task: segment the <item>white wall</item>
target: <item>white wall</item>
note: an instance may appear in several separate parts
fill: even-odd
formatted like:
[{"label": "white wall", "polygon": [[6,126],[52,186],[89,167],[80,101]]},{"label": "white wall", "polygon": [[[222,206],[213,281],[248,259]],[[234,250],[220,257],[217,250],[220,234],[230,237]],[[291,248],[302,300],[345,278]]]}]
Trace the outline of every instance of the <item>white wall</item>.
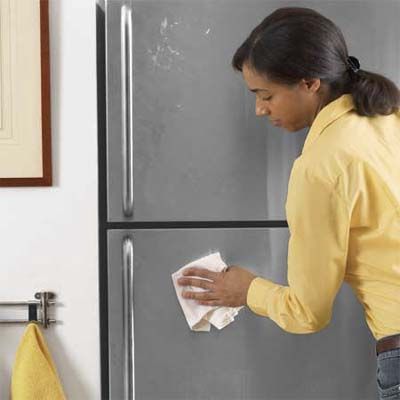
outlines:
[{"label": "white wall", "polygon": [[[53,167],[54,186],[49,188],[0,188],[0,280],[1,284],[0,301],[33,299],[35,291],[44,289],[55,292],[61,304],[54,309],[54,316],[61,322],[43,331],[57,367],[69,400],[87,400],[100,398],[100,362],[99,339],[98,286],[97,129],[96,102],[96,51],[95,0],[50,0],[50,21],[51,103]],[[0,325],[0,399],[8,399],[11,371],[15,353],[25,326]]]}]

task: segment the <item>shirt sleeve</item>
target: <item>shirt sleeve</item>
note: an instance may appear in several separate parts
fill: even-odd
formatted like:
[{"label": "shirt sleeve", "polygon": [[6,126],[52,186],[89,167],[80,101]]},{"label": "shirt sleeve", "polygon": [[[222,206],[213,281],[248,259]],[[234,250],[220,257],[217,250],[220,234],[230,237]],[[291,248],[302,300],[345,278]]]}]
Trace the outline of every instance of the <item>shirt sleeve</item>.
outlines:
[{"label": "shirt sleeve", "polygon": [[256,314],[270,318],[285,331],[301,334],[316,332],[327,326],[331,319],[334,300],[343,281],[346,267],[348,240],[350,225],[350,219],[347,206],[339,190],[339,177],[333,185],[323,181],[298,168],[293,168],[289,182],[286,211],[290,235],[288,246],[288,286],[283,286],[261,277],[257,277],[252,280],[247,293],[247,305]]}]

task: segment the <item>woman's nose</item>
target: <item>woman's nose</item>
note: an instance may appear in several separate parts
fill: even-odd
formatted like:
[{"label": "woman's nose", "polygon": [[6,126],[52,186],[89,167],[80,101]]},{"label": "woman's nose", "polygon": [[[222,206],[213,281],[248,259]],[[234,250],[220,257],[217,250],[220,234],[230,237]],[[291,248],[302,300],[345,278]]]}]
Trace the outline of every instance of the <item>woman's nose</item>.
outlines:
[{"label": "woman's nose", "polygon": [[268,115],[269,113],[265,107],[257,106],[256,107],[256,116],[261,116]]},{"label": "woman's nose", "polygon": [[270,114],[269,113],[269,111],[268,111],[266,106],[264,105],[266,104],[262,105],[256,100],[255,109],[256,107],[256,116],[261,116]]}]

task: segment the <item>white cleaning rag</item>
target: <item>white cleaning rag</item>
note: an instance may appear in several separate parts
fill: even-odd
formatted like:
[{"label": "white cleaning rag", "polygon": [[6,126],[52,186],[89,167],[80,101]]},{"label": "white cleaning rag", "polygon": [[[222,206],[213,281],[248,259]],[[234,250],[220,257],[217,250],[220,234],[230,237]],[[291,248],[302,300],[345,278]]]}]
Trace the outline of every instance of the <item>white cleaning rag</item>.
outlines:
[{"label": "white cleaning rag", "polygon": [[[227,269],[228,267],[221,258],[219,252],[217,252],[191,262],[187,264],[171,275],[172,279],[178,299],[190,328],[192,331],[210,331],[210,323],[220,330],[232,322],[238,313],[244,306],[236,307],[214,306],[210,306],[198,304],[197,301],[198,300],[183,298],[180,292],[185,291],[204,292],[209,290],[193,286],[180,286],[177,281],[181,277],[189,277],[182,275],[183,270],[192,267],[204,268],[216,272],[221,272]],[[200,279],[209,280],[198,276],[194,276],[195,279]]]}]

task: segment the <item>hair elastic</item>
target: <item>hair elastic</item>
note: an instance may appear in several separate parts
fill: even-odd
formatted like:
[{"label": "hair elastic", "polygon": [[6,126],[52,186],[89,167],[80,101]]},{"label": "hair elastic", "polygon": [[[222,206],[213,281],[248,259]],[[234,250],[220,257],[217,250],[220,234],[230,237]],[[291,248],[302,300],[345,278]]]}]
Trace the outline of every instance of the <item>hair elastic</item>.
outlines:
[{"label": "hair elastic", "polygon": [[356,57],[350,56],[347,59],[348,65],[349,63],[349,68],[355,73],[357,73],[360,69],[360,63],[359,61]]}]

